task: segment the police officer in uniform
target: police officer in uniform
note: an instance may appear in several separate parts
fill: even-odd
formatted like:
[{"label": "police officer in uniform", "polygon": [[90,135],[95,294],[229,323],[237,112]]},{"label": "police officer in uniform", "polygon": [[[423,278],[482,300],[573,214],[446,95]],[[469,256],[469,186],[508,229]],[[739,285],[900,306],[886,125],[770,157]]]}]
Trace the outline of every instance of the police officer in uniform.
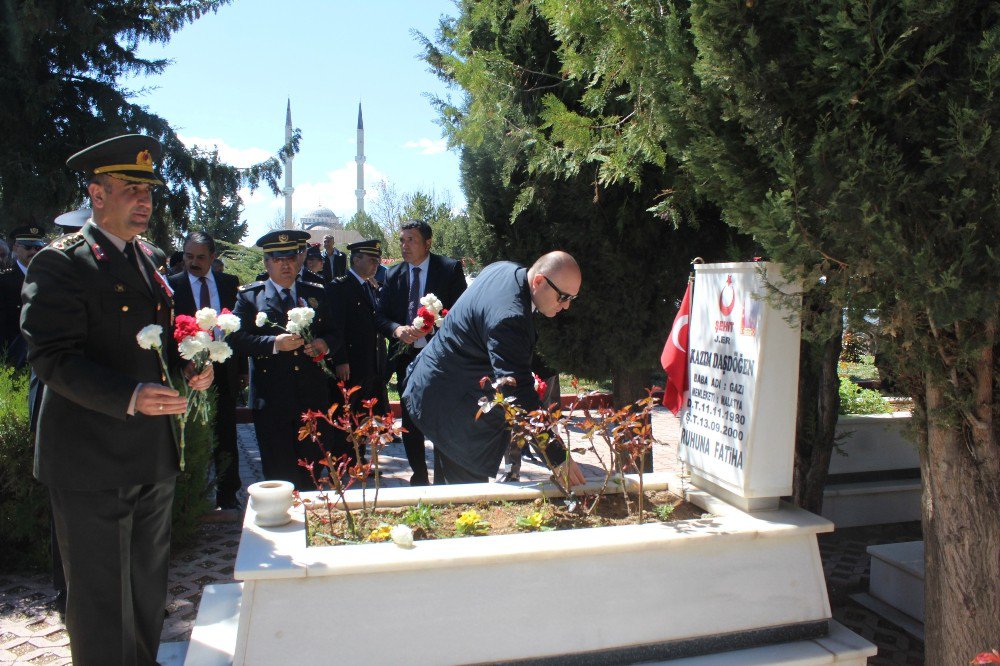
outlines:
[{"label": "police officer in uniform", "polygon": [[18,368],[23,367],[26,362],[26,349],[20,333],[20,317],[22,305],[21,292],[28,266],[37,252],[47,243],[43,230],[37,226],[22,226],[11,231],[10,238],[13,260],[10,268],[0,273],[0,359],[5,355],[8,363]]},{"label": "police officer in uniform", "polygon": [[386,361],[386,341],[377,328],[375,316],[379,287],[375,279],[376,270],[380,266],[381,240],[365,240],[347,245],[350,252],[350,268],[346,275],[334,279],[328,289],[335,323],[341,332],[344,343],[343,351],[334,358],[337,377],[349,387],[360,386],[352,397],[352,409],[360,413],[363,400],[378,398],[374,413],[384,415],[389,410],[385,379]]},{"label": "police officer in uniform", "polygon": [[66,166],[86,172],[94,217],[78,232],[59,238],[35,256],[24,281],[22,327],[31,365],[45,385],[39,417],[36,445],[36,477],[48,486],[68,590],[65,619],[75,665],[155,664],[164,617],[174,485],[179,469],[179,449],[174,416],[184,414],[187,400],[165,384],[156,352],[140,348],[135,335],[147,325],[158,324],[164,329],[160,341],[172,364],[183,370],[191,389],[205,390],[214,378],[211,364],[198,376],[177,357],[170,333],[171,298],[164,279],[157,271],[166,258],[161,251],[137,235],[147,228],[152,209],[151,186],[163,184],[153,167],[162,150],[155,138],[127,134],[97,144],[70,157]]},{"label": "police officer in uniform", "polygon": [[[314,463],[322,457],[319,448],[308,440],[299,443],[297,436],[302,413],[310,409],[326,412],[332,403],[328,378],[314,358],[321,355],[334,356],[340,353],[342,344],[333,326],[326,293],[322,285],[297,279],[299,272],[299,244],[295,231],[278,230],[264,235],[255,244],[263,250],[267,278],[241,287],[233,313],[241,319],[241,329],[227,337],[236,353],[249,355],[252,362],[251,383],[255,429],[260,449],[263,474],[266,479],[292,481],[299,490],[310,490],[314,487],[307,471],[297,463],[301,458]],[[287,312],[294,307],[310,307],[316,312],[311,326],[312,342],[307,344],[303,337],[286,332]],[[323,423],[321,429],[323,446],[337,455],[342,452],[335,432]],[[267,316],[267,322],[260,326],[255,323],[259,312]]]}]

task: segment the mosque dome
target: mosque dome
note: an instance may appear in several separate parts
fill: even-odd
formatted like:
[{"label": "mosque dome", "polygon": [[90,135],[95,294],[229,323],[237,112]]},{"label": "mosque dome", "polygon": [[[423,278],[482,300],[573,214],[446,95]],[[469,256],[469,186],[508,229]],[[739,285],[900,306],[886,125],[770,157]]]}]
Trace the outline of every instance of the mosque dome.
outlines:
[{"label": "mosque dome", "polygon": [[338,217],[331,209],[322,206],[301,217],[300,221],[302,228],[307,230],[319,228],[338,229],[342,229],[343,226]]}]

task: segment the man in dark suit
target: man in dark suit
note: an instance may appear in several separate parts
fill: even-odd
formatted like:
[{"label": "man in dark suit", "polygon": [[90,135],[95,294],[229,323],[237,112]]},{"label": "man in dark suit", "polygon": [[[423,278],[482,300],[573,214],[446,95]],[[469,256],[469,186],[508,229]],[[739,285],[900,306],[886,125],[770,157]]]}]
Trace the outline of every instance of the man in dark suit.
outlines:
[{"label": "man in dark suit", "polygon": [[[254,421],[265,479],[291,481],[301,490],[315,489],[308,472],[297,463],[301,459],[314,463],[322,457],[319,448],[308,440],[299,443],[297,436],[302,413],[310,409],[326,412],[332,403],[328,379],[314,358],[339,355],[342,344],[332,324],[326,292],[321,285],[296,279],[299,271],[299,245],[294,231],[271,231],[256,242],[264,252],[264,264],[268,278],[240,287],[234,312],[241,320],[241,329],[227,337],[236,353],[250,355],[252,362],[251,381]],[[313,340],[307,344],[302,335],[286,332],[288,311],[297,307],[308,307],[314,309],[314,318],[310,327]],[[342,438],[337,438],[335,430],[320,422],[323,445],[335,455],[343,453]],[[258,313],[266,316],[267,322],[257,323]]]},{"label": "man in dark suit", "polygon": [[0,272],[0,359],[6,358],[7,362],[17,368],[23,367],[26,362],[26,351],[19,324],[22,305],[21,292],[28,266],[37,252],[47,243],[43,230],[36,226],[22,226],[13,230],[10,234],[13,261],[10,268]]},{"label": "man in dark suit", "polygon": [[[179,444],[173,416],[185,414],[187,400],[165,384],[156,352],[140,348],[135,335],[149,324],[163,327],[159,341],[174,366],[181,367],[170,335],[171,299],[165,279],[156,270],[164,265],[166,255],[137,235],[146,229],[152,209],[151,186],[162,184],[152,165],[162,152],[158,141],[141,135],[127,135],[102,142],[71,156],[66,165],[88,173],[93,217],[79,232],[59,238],[35,256],[25,278],[22,328],[31,365],[45,385],[38,422],[36,446],[36,477],[48,486],[68,590],[65,618],[75,665],[154,664],[164,617],[174,483],[179,470]],[[204,390],[213,382],[212,366],[196,376],[190,363],[183,369],[191,389]]]},{"label": "man in dark suit", "polygon": [[[504,387],[504,393],[515,398],[518,405],[527,410],[537,410],[540,404],[532,376],[532,356],[537,335],[532,318],[533,309],[550,318],[569,307],[578,294],[582,280],[577,262],[568,253],[556,251],[542,256],[528,269],[511,262],[497,262],[487,267],[445,318],[442,328],[412,364],[403,402],[415,422],[434,442],[447,483],[485,482],[496,473],[509,441],[508,427],[499,408],[476,418],[479,396],[492,397],[492,388],[480,389],[481,378],[513,377],[514,387]],[[584,479],[578,467],[559,445],[553,443],[546,452],[560,473],[568,471],[571,486],[583,483]]]},{"label": "man in dark suit", "polygon": [[[233,311],[235,304],[239,280],[236,276],[212,271],[212,265],[217,253],[214,239],[205,232],[192,232],[186,237],[183,248],[185,270],[167,279],[173,289],[175,313],[193,316],[201,308],[211,308],[218,312],[225,308]],[[216,443],[213,454],[216,478],[216,501],[219,508],[224,510],[241,509],[236,496],[241,487],[236,430],[236,408],[239,391],[240,359],[235,356],[216,369],[214,384],[216,388],[216,410],[214,428]]]},{"label": "man in dark suit", "polygon": [[388,399],[384,377],[386,362],[386,340],[378,331],[375,318],[379,288],[374,278],[381,256],[381,242],[377,240],[366,240],[347,245],[350,252],[350,268],[347,274],[334,280],[328,288],[335,325],[339,327],[344,344],[342,351],[334,359],[336,376],[348,387],[361,387],[351,396],[351,407],[357,413],[361,414],[363,400],[376,399],[375,413],[381,415],[388,413]]},{"label": "man in dark suit", "polygon": [[331,282],[332,280],[345,274],[347,270],[347,256],[334,246],[334,239],[332,235],[325,235],[322,240],[324,252],[322,273],[324,284]]},{"label": "man in dark suit", "polygon": [[[467,285],[461,264],[457,261],[431,252],[432,228],[423,220],[411,220],[401,225],[400,240],[403,261],[389,270],[380,296],[377,323],[380,333],[390,340],[389,357],[394,359],[398,390],[401,395],[406,387],[407,367],[428,343],[434,335],[413,326],[421,297],[432,293],[442,302],[444,309],[450,309],[466,289]],[[413,474],[409,483],[414,486],[427,485],[429,480],[425,459],[425,438],[411,418],[404,404],[402,409],[403,443]]]}]

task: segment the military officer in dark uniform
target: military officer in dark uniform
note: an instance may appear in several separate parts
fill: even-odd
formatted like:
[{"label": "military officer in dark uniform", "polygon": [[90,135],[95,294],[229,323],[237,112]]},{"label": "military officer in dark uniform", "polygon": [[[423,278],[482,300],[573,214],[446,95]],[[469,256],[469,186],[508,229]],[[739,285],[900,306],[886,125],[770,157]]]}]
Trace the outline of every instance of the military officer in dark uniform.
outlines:
[{"label": "military officer in dark uniform", "polygon": [[[298,279],[299,246],[294,230],[269,232],[256,242],[263,249],[267,278],[241,287],[234,311],[241,321],[241,329],[227,337],[236,353],[249,355],[252,362],[251,383],[255,429],[261,453],[264,478],[292,481],[301,490],[314,489],[308,472],[297,463],[301,458],[315,463],[321,456],[319,448],[309,441],[297,442],[302,413],[309,409],[325,411],[332,405],[328,379],[314,358],[320,355],[334,356],[340,353],[341,342],[333,327],[326,293],[322,285]],[[294,307],[311,307],[316,314],[311,327],[313,341],[307,344],[303,337],[286,332],[287,312]],[[323,446],[339,455],[336,433],[323,424]],[[258,312],[266,315],[268,322],[257,325]]]},{"label": "military officer in dark uniform", "polygon": [[375,414],[387,414],[388,399],[384,377],[386,368],[386,341],[377,328],[375,316],[378,300],[378,285],[374,278],[381,256],[381,240],[366,240],[347,245],[350,252],[350,268],[347,274],[335,279],[328,288],[335,325],[339,326],[344,342],[343,351],[334,358],[336,376],[349,387],[360,386],[352,397],[352,409],[360,414],[362,401],[377,398]]},{"label": "military officer in dark uniform", "polygon": [[[71,156],[66,165],[87,172],[93,217],[79,232],[61,237],[35,255],[25,279],[22,329],[31,365],[45,385],[38,422],[36,446],[36,477],[48,486],[68,590],[65,618],[73,661],[76,666],[155,663],[164,616],[174,483],[179,470],[179,450],[173,415],[184,414],[187,400],[165,384],[156,352],[140,348],[135,335],[147,325],[158,324],[163,330],[160,341],[173,365],[181,366],[170,335],[171,298],[164,279],[158,272],[166,256],[137,235],[146,230],[152,210],[151,187],[162,183],[153,166],[162,149],[154,138],[130,134],[102,142]],[[192,389],[205,390],[214,378],[211,365],[196,376],[190,364],[182,368]]]},{"label": "military officer in dark uniform", "polygon": [[21,292],[28,266],[37,252],[47,243],[43,229],[37,226],[23,226],[15,229],[10,233],[10,237],[13,261],[10,268],[0,273],[0,358],[6,358],[7,362],[18,368],[23,367],[26,362],[26,351],[19,324],[22,305]]}]

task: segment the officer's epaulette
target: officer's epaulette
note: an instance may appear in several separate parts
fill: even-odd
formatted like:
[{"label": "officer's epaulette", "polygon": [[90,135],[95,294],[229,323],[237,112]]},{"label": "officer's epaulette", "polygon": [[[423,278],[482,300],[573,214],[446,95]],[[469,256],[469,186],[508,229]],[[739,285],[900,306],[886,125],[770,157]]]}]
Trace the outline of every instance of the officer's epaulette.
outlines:
[{"label": "officer's epaulette", "polygon": [[7,267],[9,268],[0,269],[0,276],[4,276],[8,274],[13,273],[13,267]]},{"label": "officer's epaulette", "polygon": [[256,281],[239,287],[239,291],[241,292],[264,287],[266,283],[265,281]]},{"label": "officer's epaulette", "polygon": [[299,283],[305,285],[313,287],[320,289],[324,288],[322,284],[314,282],[302,280],[301,279]]},{"label": "officer's epaulette", "polygon": [[335,278],[331,281],[338,284],[342,284],[347,281],[348,276],[347,275],[343,275]]},{"label": "officer's epaulette", "polygon": [[76,232],[67,234],[53,240],[49,245],[57,250],[66,251],[75,247],[82,242],[85,242],[85,238],[83,234],[79,232]]}]

